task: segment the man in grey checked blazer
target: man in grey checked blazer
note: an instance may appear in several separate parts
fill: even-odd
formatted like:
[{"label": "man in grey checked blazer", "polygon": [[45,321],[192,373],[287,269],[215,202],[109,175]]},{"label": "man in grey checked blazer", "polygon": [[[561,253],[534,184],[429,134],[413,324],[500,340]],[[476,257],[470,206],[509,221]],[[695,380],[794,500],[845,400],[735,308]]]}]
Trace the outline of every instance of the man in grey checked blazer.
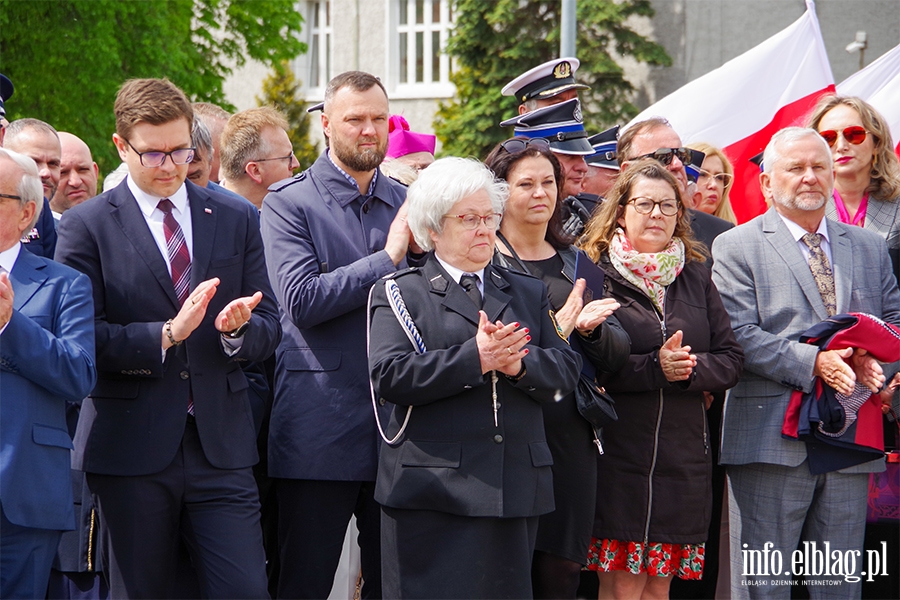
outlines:
[{"label": "man in grey checked blazer", "polygon": [[[809,249],[800,240],[804,234],[818,232],[833,273],[837,313],[865,312],[900,325],[900,296],[884,240],[872,232],[825,219],[825,206],[833,187],[832,157],[826,143],[811,129],[789,128],[776,134],[765,151],[761,187],[772,208],[759,217],[719,236],[713,246],[713,277],[745,354],[744,373],[726,403],[722,434],[721,463],[728,464],[733,598],[789,598],[793,552],[804,542],[815,542],[818,550],[840,551],[844,557],[863,549],[868,473],[884,470],[883,458],[841,471],[812,475],[808,469],[806,443],[780,437],[785,410],[793,390],[811,391],[815,375],[840,391],[849,392],[856,381],[876,391],[897,368],[897,364],[883,368],[870,357],[850,350],[819,351],[815,346],[798,343],[801,333],[829,316],[808,264]],[[826,581],[823,585],[807,585],[812,598],[859,598],[862,583],[853,581],[865,568],[863,552],[850,576],[806,577]],[[764,550],[770,542],[768,558],[780,552],[781,576],[768,575],[760,576],[746,563],[751,551]]]}]

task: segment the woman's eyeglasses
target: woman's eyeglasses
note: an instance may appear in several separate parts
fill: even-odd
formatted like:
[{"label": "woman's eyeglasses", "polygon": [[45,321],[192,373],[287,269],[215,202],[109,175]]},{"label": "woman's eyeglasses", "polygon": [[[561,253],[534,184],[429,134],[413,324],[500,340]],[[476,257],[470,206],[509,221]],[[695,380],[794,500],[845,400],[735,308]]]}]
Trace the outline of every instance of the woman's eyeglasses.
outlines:
[{"label": "woman's eyeglasses", "polygon": [[550,151],[550,145],[549,141],[543,138],[527,138],[517,137],[505,141],[501,143],[501,147],[509,153],[513,154],[524,151],[528,146],[533,147],[543,151]]},{"label": "woman's eyeglasses", "polygon": [[639,214],[647,215],[651,214],[656,206],[658,206],[662,215],[667,216],[676,216],[680,207],[680,202],[675,199],[665,199],[658,201],[645,197],[636,197],[627,201],[626,204],[631,204]]},{"label": "woman's eyeglasses", "polygon": [[818,132],[831,148],[836,144],[839,134],[842,135],[847,142],[853,145],[858,145],[865,141],[868,132],[861,126],[850,126],[839,132],[835,130],[827,130]]},{"label": "woman's eyeglasses", "polygon": [[499,213],[493,213],[483,216],[475,214],[444,215],[444,218],[455,218],[460,220],[464,229],[469,230],[474,230],[483,222],[486,228],[493,231],[497,230],[500,224],[503,215]]},{"label": "woman's eyeglasses", "polygon": [[733,175],[724,172],[713,175],[712,173],[699,168],[697,181],[698,185],[704,185],[711,177],[719,185],[726,188],[733,182]]},{"label": "woman's eyeglasses", "polygon": [[646,158],[651,158],[661,163],[666,166],[669,166],[676,156],[684,166],[691,162],[692,158],[691,150],[685,147],[678,148],[660,148],[653,152],[637,157],[635,160]]}]

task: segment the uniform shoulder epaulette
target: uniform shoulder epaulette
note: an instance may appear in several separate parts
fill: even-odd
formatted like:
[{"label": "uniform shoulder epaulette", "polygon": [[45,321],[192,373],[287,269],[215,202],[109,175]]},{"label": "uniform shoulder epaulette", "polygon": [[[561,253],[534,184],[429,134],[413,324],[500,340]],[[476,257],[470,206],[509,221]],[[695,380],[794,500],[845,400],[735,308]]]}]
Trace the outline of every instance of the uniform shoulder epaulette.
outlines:
[{"label": "uniform shoulder epaulette", "polygon": [[395,279],[404,275],[415,272],[419,271],[419,267],[408,267],[408,268],[396,271],[386,275],[381,278],[383,280]]},{"label": "uniform shoulder epaulette", "polygon": [[284,179],[269,186],[268,191],[273,192],[279,192],[293,185],[306,179],[307,177],[307,171],[305,170],[290,178]]}]

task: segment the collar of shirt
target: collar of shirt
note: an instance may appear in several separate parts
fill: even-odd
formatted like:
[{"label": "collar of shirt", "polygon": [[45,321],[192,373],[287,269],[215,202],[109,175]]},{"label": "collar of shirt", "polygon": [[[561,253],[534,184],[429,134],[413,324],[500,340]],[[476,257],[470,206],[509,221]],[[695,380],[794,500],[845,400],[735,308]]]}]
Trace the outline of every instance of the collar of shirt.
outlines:
[{"label": "collar of shirt", "polygon": [[[799,225],[779,213],[780,217],[797,243],[805,259],[808,261],[809,257],[809,247],[802,241],[802,237],[809,232]],[[830,246],[830,242],[827,224],[827,219],[823,216],[818,227],[816,233],[823,235],[823,240],[821,246],[826,255],[830,264],[833,264]]]},{"label": "collar of shirt", "polygon": [[[137,201],[140,208],[146,219],[150,219],[159,202],[164,197],[150,195],[139,188],[134,182],[130,176],[126,176],[126,181],[129,189]],[[174,207],[173,214],[180,225],[182,222],[181,217],[186,214],[188,199],[186,186],[183,182],[179,189],[172,195],[168,197]]]},{"label": "collar of shirt", "polygon": [[468,271],[464,271],[453,266],[443,260],[435,254],[435,257],[439,263],[457,284],[459,284],[462,276],[467,273],[473,274],[478,277],[478,283],[477,285],[480,293],[484,296],[484,268],[474,272]]},{"label": "collar of shirt", "polygon": [[22,243],[18,242],[7,250],[0,252],[0,266],[9,273],[11,273],[21,250]]},{"label": "collar of shirt", "polygon": [[[359,187],[355,179],[348,173],[341,168],[332,158],[330,152],[330,148],[327,148],[326,153],[331,164],[351,183],[354,188],[359,189]],[[378,176],[379,168],[374,169],[374,174],[367,191],[365,195],[368,196],[373,196]]]},{"label": "collar of shirt", "polygon": [[[171,273],[168,252],[163,223],[164,219],[164,213],[156,207],[162,197],[153,196],[144,192],[127,176],[126,181],[129,189],[133,195],[152,235]],[[190,211],[188,207],[188,198],[186,185],[184,182],[179,189],[172,195],[168,197],[174,207],[172,212],[173,216],[181,228],[190,256],[193,257],[192,232],[192,223]]]}]

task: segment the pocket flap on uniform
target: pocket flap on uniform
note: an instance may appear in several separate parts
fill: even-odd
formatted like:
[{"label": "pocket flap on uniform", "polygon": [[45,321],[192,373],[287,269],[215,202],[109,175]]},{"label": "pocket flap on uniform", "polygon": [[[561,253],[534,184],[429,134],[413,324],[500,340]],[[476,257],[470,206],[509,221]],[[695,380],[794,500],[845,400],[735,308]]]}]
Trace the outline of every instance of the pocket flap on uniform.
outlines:
[{"label": "pocket flap on uniform", "polygon": [[239,368],[229,372],[226,376],[228,385],[230,392],[237,392],[250,387],[247,378],[242,370]]},{"label": "pocket flap on uniform", "polygon": [[284,351],[283,362],[286,369],[290,371],[332,371],[338,369],[341,363],[341,349],[325,349],[297,348]]},{"label": "pocket flap on uniform", "polygon": [[407,441],[402,446],[400,458],[402,466],[431,467],[458,468],[460,464],[461,446],[458,442],[437,442]]},{"label": "pocket flap on uniform", "polygon": [[538,467],[553,465],[553,459],[548,444],[542,441],[543,442],[533,442],[529,444],[529,447],[533,466]]},{"label": "pocket flap on uniform", "polygon": [[68,431],[40,424],[33,424],[33,441],[37,444],[48,446],[54,446],[69,449],[73,449],[74,447]]},{"label": "pocket flap on uniform", "polygon": [[243,258],[241,254],[236,254],[230,257],[229,257],[212,260],[210,260],[208,269],[218,269],[228,267],[237,264],[241,262]]}]

